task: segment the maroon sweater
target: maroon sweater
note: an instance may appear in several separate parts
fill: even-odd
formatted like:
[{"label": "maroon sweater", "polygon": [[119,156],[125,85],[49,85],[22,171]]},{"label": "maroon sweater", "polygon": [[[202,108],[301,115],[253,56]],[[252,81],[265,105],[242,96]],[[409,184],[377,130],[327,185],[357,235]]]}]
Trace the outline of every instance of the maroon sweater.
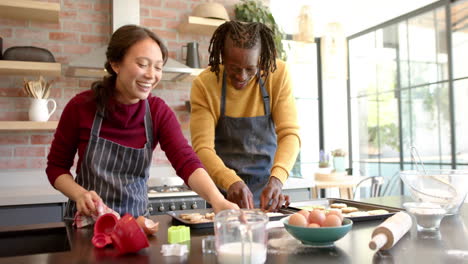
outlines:
[{"label": "maroon sweater", "polygon": [[[79,173],[83,156],[89,141],[91,128],[97,108],[95,103],[92,99],[93,92],[89,90],[76,95],[65,107],[61,116],[48,157],[46,172],[49,180],[53,187],[57,177],[63,174],[71,174],[70,169],[73,164],[76,152],[78,151],[77,173]],[[152,148],[154,149],[159,142],[164,152],[179,176],[187,183],[189,177],[195,169],[203,167],[200,161],[182,133],[177,119],[174,113],[163,100],[150,94],[148,98],[153,122],[153,130],[154,140]],[[103,120],[99,136],[125,146],[136,148],[142,148],[146,142],[144,123],[145,107],[145,102],[141,101],[135,104],[125,105],[111,99],[111,103],[116,107],[113,111],[108,111],[108,117]]]}]

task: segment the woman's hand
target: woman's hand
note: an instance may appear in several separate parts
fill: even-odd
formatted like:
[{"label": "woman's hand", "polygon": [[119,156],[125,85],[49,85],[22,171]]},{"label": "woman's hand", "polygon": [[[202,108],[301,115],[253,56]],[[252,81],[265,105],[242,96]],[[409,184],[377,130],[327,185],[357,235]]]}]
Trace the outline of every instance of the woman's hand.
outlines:
[{"label": "woman's hand", "polygon": [[98,194],[94,191],[85,191],[78,195],[76,199],[77,211],[81,213],[82,215],[91,216],[92,214],[96,215],[97,213],[97,209],[95,205],[95,204],[99,204],[102,200]]},{"label": "woman's hand", "polygon": [[232,209],[240,210],[238,209],[240,209],[238,205],[229,201],[225,199],[221,199],[211,204],[215,213],[217,213],[223,210]]}]

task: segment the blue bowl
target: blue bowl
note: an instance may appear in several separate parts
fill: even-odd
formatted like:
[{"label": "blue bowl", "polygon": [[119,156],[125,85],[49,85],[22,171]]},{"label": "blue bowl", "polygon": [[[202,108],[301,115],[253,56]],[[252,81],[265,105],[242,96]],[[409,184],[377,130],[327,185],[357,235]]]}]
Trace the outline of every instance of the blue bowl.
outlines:
[{"label": "blue bowl", "polygon": [[343,237],[352,229],[353,221],[347,218],[343,218],[342,226],[336,227],[328,227],[312,228],[289,225],[289,216],[282,219],[281,220],[284,225],[285,229],[294,237],[299,240],[306,245],[320,246],[324,247],[333,246],[335,241],[339,240]]}]

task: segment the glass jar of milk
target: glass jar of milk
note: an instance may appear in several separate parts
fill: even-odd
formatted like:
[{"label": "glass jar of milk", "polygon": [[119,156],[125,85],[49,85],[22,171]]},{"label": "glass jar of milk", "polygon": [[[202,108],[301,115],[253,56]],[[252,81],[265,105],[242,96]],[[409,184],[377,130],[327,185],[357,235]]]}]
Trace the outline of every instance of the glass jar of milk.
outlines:
[{"label": "glass jar of milk", "polygon": [[215,216],[214,225],[216,247],[218,262],[222,264],[262,264],[266,261],[268,236],[266,228],[268,221],[268,216],[260,210],[231,210],[223,210]]}]

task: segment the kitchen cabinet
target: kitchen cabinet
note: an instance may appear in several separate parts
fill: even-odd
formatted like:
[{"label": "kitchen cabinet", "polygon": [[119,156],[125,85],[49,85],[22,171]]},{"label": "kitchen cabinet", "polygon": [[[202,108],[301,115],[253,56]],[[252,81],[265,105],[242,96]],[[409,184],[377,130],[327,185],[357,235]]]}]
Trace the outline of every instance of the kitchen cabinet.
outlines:
[{"label": "kitchen cabinet", "polygon": [[39,122],[29,121],[0,121],[0,131],[17,131],[21,130],[36,131],[51,131],[55,130],[58,124],[58,121]]},{"label": "kitchen cabinet", "polygon": [[0,17],[4,18],[25,19],[36,20],[40,21],[53,22],[59,22],[60,3],[51,3],[42,1],[22,0],[2,0],[0,3]]},{"label": "kitchen cabinet", "polygon": [[207,35],[211,36],[217,28],[219,26],[225,22],[227,22],[224,20],[207,18],[192,16],[187,16],[189,17],[185,21],[180,24],[179,23],[178,31],[182,33],[200,34]]},{"label": "kitchen cabinet", "polygon": [[0,206],[0,226],[28,225],[35,224],[41,224],[55,222],[59,222],[63,221],[63,213],[65,209],[66,203],[54,203],[52,204],[42,204],[26,205],[4,206]]}]

